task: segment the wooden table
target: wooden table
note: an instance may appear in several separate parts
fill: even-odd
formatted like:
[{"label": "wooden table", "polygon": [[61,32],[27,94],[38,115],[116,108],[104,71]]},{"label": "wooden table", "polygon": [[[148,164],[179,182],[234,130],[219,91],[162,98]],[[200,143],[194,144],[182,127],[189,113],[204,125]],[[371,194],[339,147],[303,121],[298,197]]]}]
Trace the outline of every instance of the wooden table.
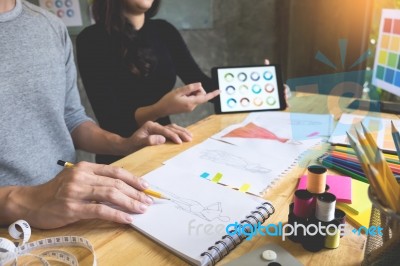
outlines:
[{"label": "wooden table", "polygon": [[[99,265],[186,265],[187,263],[162,247],[139,233],[129,226],[96,220],[78,222],[57,230],[33,230],[31,241],[47,237],[66,235],[73,235],[82,236],[90,240],[95,249]],[[118,161],[114,165],[121,166],[137,175],[141,176],[162,165],[162,162],[199,143],[228,126],[242,121],[247,114],[235,114],[233,115],[212,115],[188,127],[194,136],[193,142],[181,144],[183,145],[167,144],[160,146],[147,147]],[[312,253],[303,249],[301,245],[288,241],[282,241],[280,237],[257,236],[251,241],[244,241],[233,251],[218,264],[222,265],[260,246],[273,242],[280,245],[301,261],[305,265],[359,265],[363,257],[363,249],[365,242],[365,237],[352,234],[342,238],[339,248],[332,250],[325,249],[316,253]],[[337,120],[342,112],[354,112],[354,110],[349,111],[345,108],[352,99],[329,96],[303,94],[297,94],[289,100],[290,111],[295,112],[318,113],[332,113]],[[288,207],[291,202],[298,178],[305,169],[297,168],[283,178],[266,194],[265,198],[271,201],[276,209],[276,213],[267,221],[270,223],[287,222]],[[80,261],[81,265],[91,265],[92,261],[90,253],[81,248],[70,248]],[[6,229],[2,228],[0,232],[0,237],[7,237]],[[367,112],[357,111],[359,115]]]}]

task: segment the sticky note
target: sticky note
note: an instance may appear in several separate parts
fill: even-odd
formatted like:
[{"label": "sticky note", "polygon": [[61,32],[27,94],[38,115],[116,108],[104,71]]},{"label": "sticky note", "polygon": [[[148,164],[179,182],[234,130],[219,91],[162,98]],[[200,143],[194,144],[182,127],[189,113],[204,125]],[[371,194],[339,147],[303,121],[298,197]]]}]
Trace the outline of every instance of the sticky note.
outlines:
[{"label": "sticky note", "polygon": [[244,192],[248,192],[251,186],[250,184],[246,184],[242,185],[239,189],[239,191]]},{"label": "sticky note", "polygon": [[210,174],[206,172],[203,173],[199,176],[202,178],[207,178]]},{"label": "sticky note", "polygon": [[223,175],[221,173],[217,173],[212,179],[211,181],[215,183],[217,183],[221,180]]}]

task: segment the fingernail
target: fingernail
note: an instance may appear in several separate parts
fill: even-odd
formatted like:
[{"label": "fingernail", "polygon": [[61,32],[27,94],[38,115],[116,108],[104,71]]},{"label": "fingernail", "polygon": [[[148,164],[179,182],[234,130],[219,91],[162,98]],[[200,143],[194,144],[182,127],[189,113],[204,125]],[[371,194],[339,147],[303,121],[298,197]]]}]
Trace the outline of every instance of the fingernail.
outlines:
[{"label": "fingernail", "polygon": [[145,203],[149,205],[153,204],[153,199],[151,197],[147,197],[146,195],[145,202]]},{"label": "fingernail", "polygon": [[129,215],[127,215],[126,214],[125,219],[128,223],[132,223],[133,221],[133,217]]},{"label": "fingernail", "polygon": [[146,181],[142,180],[141,183],[142,187],[144,188],[148,188],[149,186],[149,185]]},{"label": "fingernail", "polygon": [[140,204],[139,207],[140,211],[145,212],[147,210],[148,206],[144,204]]}]

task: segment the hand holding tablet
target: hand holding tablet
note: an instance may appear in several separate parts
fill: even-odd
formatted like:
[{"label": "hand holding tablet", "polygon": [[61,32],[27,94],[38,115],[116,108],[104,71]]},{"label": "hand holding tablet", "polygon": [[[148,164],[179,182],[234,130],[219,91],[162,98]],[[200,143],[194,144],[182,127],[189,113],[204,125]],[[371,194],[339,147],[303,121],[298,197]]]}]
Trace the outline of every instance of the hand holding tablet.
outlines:
[{"label": "hand holding tablet", "polygon": [[219,85],[220,93],[219,98],[216,102],[216,113],[220,114],[223,113],[246,112],[276,110],[283,110],[287,107],[285,97],[283,84],[279,65],[257,65],[255,66],[242,66],[220,67],[214,67],[212,70],[212,76],[214,83]]}]

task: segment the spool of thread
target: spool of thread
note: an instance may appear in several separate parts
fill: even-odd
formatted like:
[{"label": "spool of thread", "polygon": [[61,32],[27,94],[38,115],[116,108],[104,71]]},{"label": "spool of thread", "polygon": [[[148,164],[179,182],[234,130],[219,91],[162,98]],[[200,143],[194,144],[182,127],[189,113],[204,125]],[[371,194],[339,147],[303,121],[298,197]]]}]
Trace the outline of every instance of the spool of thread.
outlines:
[{"label": "spool of thread", "polygon": [[335,218],[336,196],[331,193],[327,192],[322,194],[317,197],[316,210],[315,215],[318,220],[325,222],[330,222],[335,219]]},{"label": "spool of thread", "polygon": [[[319,232],[318,228],[320,221],[319,221],[314,217],[309,219],[308,218],[307,230],[309,231],[303,239],[302,244],[303,248],[311,252],[317,252],[324,248],[325,237]],[[314,227],[310,226],[312,225],[316,225]]]},{"label": "spool of thread", "polygon": [[327,248],[331,249],[335,249],[338,247],[339,247],[340,242],[341,232],[338,227],[339,223],[335,220],[329,225],[333,225],[334,226],[330,226],[328,225],[326,228],[326,235],[324,243],[324,247]]},{"label": "spool of thread", "polygon": [[304,189],[300,189],[295,192],[294,199],[294,206],[293,213],[298,217],[303,218],[307,218],[312,216],[315,208],[315,199],[312,194],[308,191]]},{"label": "spool of thread", "polygon": [[316,194],[320,194],[325,192],[326,188],[326,176],[327,170],[325,167],[317,165],[312,165],[307,168],[308,169],[307,174],[307,190],[312,193]]},{"label": "spool of thread", "polygon": [[[291,203],[289,207],[288,224],[292,225],[294,228],[295,224],[300,225],[304,225],[305,228],[307,225],[307,219],[298,217],[293,213],[294,207],[294,203]],[[297,233],[296,235],[292,234],[288,236],[288,240],[289,239],[294,242],[299,243],[300,243],[303,241],[304,235],[304,231],[301,226],[298,226]]]},{"label": "spool of thread", "polygon": [[[346,216],[345,212],[339,209],[335,209],[335,218],[334,220],[338,226],[340,225],[344,225],[346,221]],[[345,233],[344,228],[344,226],[342,231],[341,229],[340,236],[341,237],[343,237]]]}]

